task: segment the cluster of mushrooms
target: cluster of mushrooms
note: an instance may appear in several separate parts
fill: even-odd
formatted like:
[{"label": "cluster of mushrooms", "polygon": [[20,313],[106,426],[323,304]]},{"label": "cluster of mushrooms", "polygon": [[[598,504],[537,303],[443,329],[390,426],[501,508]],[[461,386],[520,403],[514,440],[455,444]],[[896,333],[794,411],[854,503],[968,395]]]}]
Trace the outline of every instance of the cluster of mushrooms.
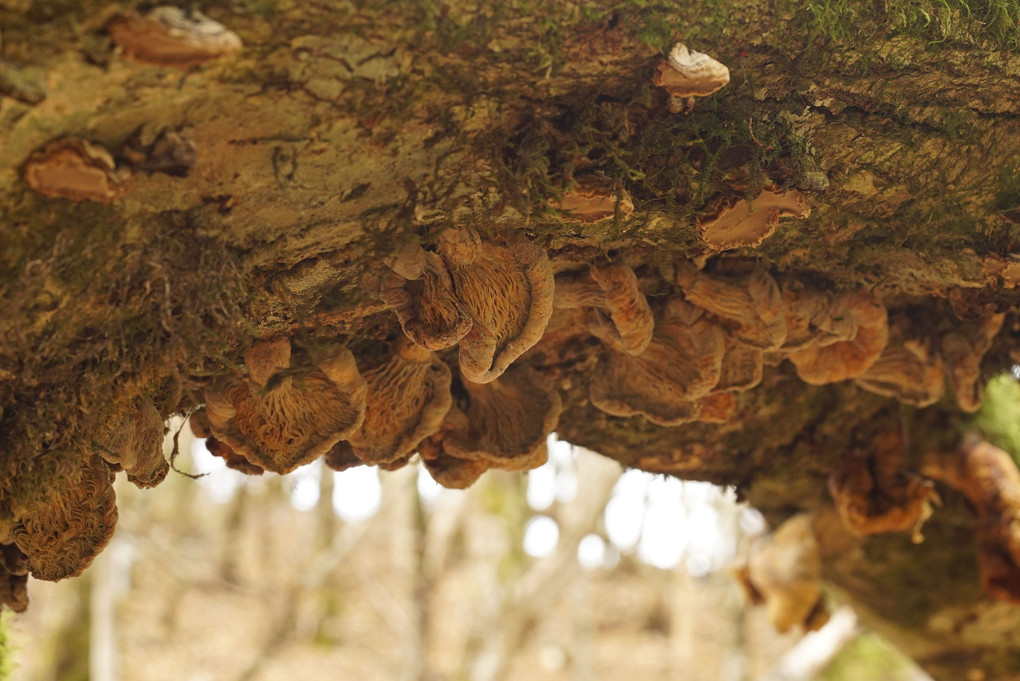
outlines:
[{"label": "cluster of mushrooms", "polygon": [[[342,343],[296,349],[287,335],[260,339],[246,353],[246,373],[226,378],[205,390],[205,406],[190,417],[191,428],[226,465],[250,474],[287,473],[319,458],[336,471],[363,464],[397,469],[417,454],[435,480],[446,487],[466,488],[488,469],[527,470],[545,463],[545,440],[556,428],[562,407],[556,381],[571,381],[546,365],[516,360],[580,335],[598,342],[597,362],[582,369],[591,405],[611,416],[640,417],[660,426],[730,422],[740,410],[740,394],[759,385],[765,368],[789,359],[801,380],[814,386],[851,380],[864,389],[920,407],[940,401],[949,383],[962,410],[973,411],[981,404],[980,362],[1004,322],[997,313],[933,339],[888,312],[879,297],[865,291],[835,292],[777,279],[762,267],[733,259],[710,271],[688,262],[675,263],[665,296],[660,275],[641,277],[625,262],[551,261],[546,251],[514,228],[487,235],[472,228],[448,228],[431,235],[429,246],[412,245],[391,259],[378,296],[403,331],[379,355],[358,358]],[[56,477],[60,485],[14,500],[12,521],[0,524],[0,602],[20,611],[27,605],[26,576],[55,580],[79,574],[111,538],[117,516],[112,481],[118,470],[140,487],[156,486],[168,472],[162,454],[163,420],[151,401],[115,405],[86,447],[85,464]],[[900,444],[891,438],[870,460],[846,459],[833,472],[829,488],[843,523],[854,534],[918,529],[938,501],[931,483],[901,470]],[[981,506],[983,575],[990,593],[1020,601],[1020,530],[1012,523],[1020,504],[1020,477],[1014,466],[991,482],[981,471],[1006,465],[980,445],[956,463],[934,466],[932,474],[977,500],[995,498],[994,506]],[[819,625],[825,618],[818,585],[821,564],[808,519],[799,515],[780,528],[748,567],[746,583],[753,598],[767,600],[777,628]],[[188,66],[240,50],[238,37],[202,15],[158,7],[145,15],[124,15],[109,23],[108,32],[128,59],[163,66]],[[106,202],[123,197],[130,179],[105,150],[82,140],[62,137],[29,158],[23,173],[29,186],[52,197]],[[811,211],[801,192],[767,188],[752,202],[732,195],[715,200],[695,226],[702,244],[715,251],[756,246],[775,231],[781,217],[805,218]],[[678,44],[654,76],[678,114],[729,81],[728,70],[718,62]],[[630,197],[580,183],[552,205],[567,218],[588,222],[628,218],[635,208]],[[194,162],[194,149],[170,132],[126,151],[138,168],[169,158]],[[457,347],[456,368],[446,362]]]}]

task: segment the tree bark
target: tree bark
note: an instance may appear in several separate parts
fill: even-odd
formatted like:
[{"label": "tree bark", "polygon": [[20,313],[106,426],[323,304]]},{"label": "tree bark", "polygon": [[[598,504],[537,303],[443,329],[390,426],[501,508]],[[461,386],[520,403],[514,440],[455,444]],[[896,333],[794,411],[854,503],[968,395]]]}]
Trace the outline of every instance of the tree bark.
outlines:
[{"label": "tree bark", "polygon": [[[401,328],[377,295],[385,264],[408,243],[430,243],[445,225],[525,233],[561,268],[614,261],[632,266],[653,304],[677,293],[676,268],[685,261],[725,275],[763,267],[781,282],[828,292],[865,292],[884,301],[896,330],[932,341],[995,311],[1008,316],[981,364],[985,379],[1018,361],[1016,254],[1020,243],[1020,12],[993,2],[811,4],[775,1],[696,3],[567,3],[207,2],[201,8],[244,39],[240,55],[184,69],[133,64],[111,44],[105,23],[129,3],[6,3],[0,11],[0,446],[0,522],[12,521],[18,501],[93,458],[92,433],[137,398],[151,399],[164,417],[201,405],[205,387],[241,371],[252,340],[284,333],[306,351],[336,341],[370,362]],[[931,448],[953,447],[970,421],[948,397],[928,409],[914,409],[846,383],[806,386],[787,362],[766,367],[762,385],[740,395],[737,417],[723,425],[658,426],[642,419],[610,416],[591,405],[587,387],[605,351],[583,325],[555,316],[542,343],[518,361],[553,379],[565,402],[559,437],[646,470],[733,485],[772,520],[828,506],[827,478],[842,455],[869,451],[879,432],[908,434],[907,469]],[[982,594],[974,556],[973,515],[956,493],[940,489],[946,502],[915,546],[903,535],[877,536],[825,557],[824,578],[874,625],[939,679],[957,679],[978,668],[990,678],[1005,678],[1017,665],[1020,649],[1006,634],[1020,623],[1016,609]],[[136,148],[169,129],[195,144],[195,164],[176,174],[137,168],[125,195],[107,204],[46,197],[27,187],[22,172],[31,154],[59,136],[76,136],[107,148],[122,168]],[[722,197],[753,196],[766,186],[802,191],[813,211],[808,220],[787,220],[759,246],[716,253],[699,241],[696,226]],[[731,83],[684,114],[671,114],[652,74],[678,39],[730,66]],[[584,175],[634,199],[634,215],[590,224],[571,220],[551,207]],[[440,355],[455,367],[453,349]]]}]

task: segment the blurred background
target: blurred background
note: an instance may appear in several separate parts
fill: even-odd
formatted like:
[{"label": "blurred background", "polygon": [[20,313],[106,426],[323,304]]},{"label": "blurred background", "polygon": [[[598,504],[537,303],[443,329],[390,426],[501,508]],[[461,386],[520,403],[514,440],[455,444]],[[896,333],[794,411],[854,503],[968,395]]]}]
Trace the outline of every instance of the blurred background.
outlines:
[{"label": "blurred background", "polygon": [[723,488],[622,469],[617,463],[551,437],[548,464],[527,474],[490,471],[468,491],[443,490],[416,464],[391,474],[366,467],[335,473],[317,462],[286,476],[248,477],[227,468],[183,427],[176,467],[198,478],[172,472],[157,491],[139,491],[118,476],[120,519],[115,539],[81,578],[58,583],[30,582],[31,606],[23,616],[5,612],[0,628],[0,679],[18,681],[259,681],[303,679],[354,679],[412,681],[589,681],[631,678],[696,681],[923,680],[928,678],[840,607],[819,632],[778,634],[768,624],[764,608],[746,605],[731,569],[768,528],[761,515]]}]

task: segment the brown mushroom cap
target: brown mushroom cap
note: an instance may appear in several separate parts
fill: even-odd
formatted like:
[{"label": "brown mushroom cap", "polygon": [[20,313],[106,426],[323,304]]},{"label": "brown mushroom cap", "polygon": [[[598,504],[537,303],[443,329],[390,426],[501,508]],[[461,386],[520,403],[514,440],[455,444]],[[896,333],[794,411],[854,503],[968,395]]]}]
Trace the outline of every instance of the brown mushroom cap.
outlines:
[{"label": "brown mushroom cap", "polygon": [[[651,340],[654,329],[654,316],[645,296],[641,293],[636,275],[631,268],[619,264],[591,268],[586,275],[568,275],[557,278],[555,288],[554,307],[571,309],[584,307],[597,312],[593,322],[595,334],[608,340],[610,344],[630,354],[641,354]],[[597,311],[609,312],[611,327]]]},{"label": "brown mushroom cap", "polygon": [[697,310],[682,300],[676,298],[667,302],[662,318],[656,325],[652,340],[644,352],[636,356],[615,352],[610,353],[608,359],[597,367],[590,384],[589,393],[593,405],[607,413],[618,416],[641,415],[659,425],[680,425],[697,419],[701,406],[695,401],[707,395],[718,383],[725,346],[723,335],[718,326],[704,318],[698,319]]},{"label": "brown mushroom cap", "polygon": [[734,197],[720,199],[710,206],[709,217],[697,221],[698,236],[704,244],[715,250],[726,250],[745,246],[756,247],[777,229],[779,219],[784,217],[807,218],[811,213],[810,207],[801,193],[795,189],[785,192],[767,189],[752,201]]},{"label": "brown mushroom cap", "polygon": [[935,453],[927,457],[923,472],[961,492],[968,500],[978,515],[977,533],[981,582],[987,594],[998,600],[1020,604],[1020,472],[1009,454],[973,434],[966,437],[957,451]]},{"label": "brown mushroom cap", "polygon": [[714,389],[719,390],[746,391],[755,387],[762,381],[764,364],[764,353],[759,349],[747,346],[727,338],[725,342],[725,351],[722,361],[719,380]]},{"label": "brown mushroom cap", "polygon": [[349,437],[353,452],[363,462],[371,464],[384,464],[407,458],[422,440],[437,432],[452,403],[450,391],[451,375],[447,366],[431,352],[403,339],[388,362],[365,373],[368,389],[365,416],[361,429]]},{"label": "brown mushroom cap", "polygon": [[700,272],[690,266],[680,266],[676,277],[687,301],[707,311],[720,319],[720,326],[728,336],[746,345],[764,350],[779,348],[785,343],[787,332],[785,309],[780,290],[774,279],[765,270],[757,270],[745,280],[730,280]]},{"label": "brown mushroom cap", "polygon": [[817,343],[799,351],[790,353],[789,358],[794,365],[801,380],[812,385],[822,385],[850,379],[861,375],[877,361],[886,347],[888,339],[888,323],[886,309],[879,301],[860,293],[854,293],[833,302],[841,312],[829,314],[833,317],[851,317],[855,332],[851,339],[832,342],[826,345]]},{"label": "brown mushroom cap", "polygon": [[129,480],[139,488],[151,488],[163,481],[169,470],[169,466],[163,456],[162,447],[164,436],[163,420],[152,401],[147,398],[141,398],[118,413],[109,415],[100,426],[94,437],[99,455],[111,464],[119,466],[125,470]]},{"label": "brown mushroom cap", "polygon": [[270,471],[284,474],[323,455],[340,440],[347,438],[361,426],[365,411],[367,384],[358,371],[352,353],[345,349],[335,351],[334,356],[314,367],[297,370],[279,371],[289,366],[290,348],[289,340],[259,342],[248,352],[249,377],[206,392],[207,412],[213,435],[251,463]]},{"label": "brown mushroom cap", "polygon": [[863,373],[856,377],[855,381],[858,386],[873,393],[893,397],[904,403],[920,408],[932,405],[940,400],[945,390],[944,370],[941,358],[937,352],[932,352],[923,344],[917,341],[908,340],[889,344],[878,359]]},{"label": "brown mushroom cap", "polygon": [[426,349],[436,351],[454,346],[470,331],[473,323],[470,315],[457,298],[453,290],[453,283],[440,255],[416,248],[414,252],[390,265],[394,272],[384,281],[382,295],[384,302],[393,309],[406,336],[418,345]]},{"label": "brown mushroom cap", "polygon": [[54,581],[80,575],[111,539],[118,518],[115,495],[112,485],[114,474],[100,457],[92,457],[67,475],[50,480],[53,486],[43,491],[41,497],[19,505],[14,510],[17,520],[12,527],[14,542],[27,557],[28,566],[33,576],[39,579]]},{"label": "brown mushroom cap", "polygon": [[27,590],[27,581],[29,569],[28,558],[15,544],[8,524],[3,523],[4,528],[0,530],[0,606],[5,605],[15,612],[24,612],[27,608],[29,600]]},{"label": "brown mushroom cap", "polygon": [[29,187],[47,196],[79,201],[84,200],[106,203],[122,197],[128,189],[130,174],[127,170],[117,170],[113,158],[104,148],[81,139],[70,137],[65,137],[53,141],[30,156],[24,167],[24,178]]},{"label": "brown mushroom cap", "polygon": [[618,207],[622,219],[627,221],[635,209],[632,199],[625,191],[616,192],[598,177],[595,178],[577,178],[577,186],[565,192],[559,200],[550,200],[549,203],[553,208],[566,214],[565,217],[579,221],[585,224],[591,224],[613,219]]},{"label": "brown mushroom cap", "polygon": [[887,434],[879,439],[871,457],[846,456],[841,459],[829,477],[828,488],[844,526],[856,536],[910,530],[913,542],[918,543],[923,540],[919,530],[933,512],[932,506],[942,503],[931,482],[902,470],[903,441],[897,434]]},{"label": "brown mushroom cap", "polygon": [[729,82],[730,77],[728,67],[705,54],[690,50],[682,43],[677,43],[672,48],[667,59],[660,63],[653,80],[653,85],[665,88],[673,97],[699,97],[711,95]]},{"label": "brown mushroom cap", "polygon": [[737,404],[736,392],[731,391],[716,391],[699,400],[700,406],[697,421],[705,423],[725,423],[731,421],[736,412]]},{"label": "brown mushroom cap", "polygon": [[813,626],[823,620],[814,615],[822,599],[820,586],[821,570],[820,550],[812,530],[811,515],[799,514],[787,520],[753,550],[749,561],[747,573],[752,585],[766,602],[770,621],[776,630],[783,634],[798,625]]},{"label": "brown mushroom cap", "polygon": [[805,288],[797,280],[783,281],[781,292],[785,312],[787,335],[782,349],[788,353],[800,352],[812,347],[829,345],[838,341],[854,340],[858,328],[856,318],[847,312],[845,299],[832,294]]},{"label": "brown mushroom cap", "polygon": [[195,65],[235,53],[241,50],[242,43],[239,37],[221,24],[194,10],[185,10],[171,6],[159,6],[142,16],[132,12],[114,19],[107,27],[110,37],[121,49],[126,57],[138,62],[160,66],[183,67]]},{"label": "brown mushroom cap", "polygon": [[980,407],[983,396],[983,384],[980,379],[980,366],[982,358],[991,346],[993,340],[1001,329],[1005,318],[1004,313],[986,315],[976,324],[966,326],[943,337],[941,343],[941,350],[945,363],[946,375],[952,386],[960,409],[966,412],[974,412]]},{"label": "brown mushroom cap", "polygon": [[465,230],[448,229],[440,235],[438,249],[449,271],[457,298],[472,320],[471,330],[460,340],[459,360],[461,372],[467,380],[476,383],[489,382],[501,375],[511,363],[540,340],[552,314],[554,283],[552,270],[544,250],[531,243],[519,232],[510,232],[484,243],[476,233]]}]

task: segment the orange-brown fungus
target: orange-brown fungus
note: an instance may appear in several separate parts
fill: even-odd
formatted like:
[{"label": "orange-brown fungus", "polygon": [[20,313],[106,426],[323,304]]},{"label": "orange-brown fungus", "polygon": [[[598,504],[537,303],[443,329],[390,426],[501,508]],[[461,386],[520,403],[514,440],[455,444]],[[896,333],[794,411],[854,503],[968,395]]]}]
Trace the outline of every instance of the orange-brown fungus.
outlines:
[{"label": "orange-brown fungus", "polygon": [[54,141],[30,156],[24,167],[24,178],[30,188],[47,196],[78,201],[84,200],[107,203],[121,197],[126,193],[129,185],[130,173],[125,170],[117,170],[113,158],[104,148],[77,138],[65,137]]},{"label": "orange-brown fungus", "polygon": [[51,487],[40,491],[40,497],[19,505],[13,509],[17,518],[11,529],[15,544],[26,555],[31,574],[38,579],[53,581],[80,575],[111,539],[117,520],[117,509],[112,485],[114,473],[100,457],[92,457],[63,476],[50,479]]},{"label": "orange-brown fungus", "polygon": [[664,88],[670,95],[668,107],[671,112],[678,113],[689,110],[693,107],[694,97],[704,97],[712,94],[727,84],[730,78],[729,70],[726,66],[706,54],[691,50],[681,43],[677,43],[672,47],[667,59],[660,63],[653,78],[653,85]]},{"label": "orange-brown fungus", "polygon": [[116,18],[106,27],[111,39],[119,46],[126,57],[142,63],[173,67],[185,67],[199,64],[238,52],[243,47],[240,38],[221,24],[194,10],[185,10],[170,6],[159,6],[142,15],[131,13]]},{"label": "orange-brown fungus", "polygon": [[435,481],[444,487],[454,489],[464,489],[471,486],[486,471],[493,465],[487,458],[459,458],[448,453],[445,443],[464,442],[470,438],[470,429],[467,415],[455,406],[450,411],[440,433],[422,442],[419,448],[422,462]]},{"label": "orange-brown fungus", "polygon": [[[587,275],[563,274],[556,280],[555,307],[568,309],[589,308],[595,316],[590,323],[596,326],[596,334],[608,340],[613,346],[630,354],[641,354],[651,340],[654,328],[654,316],[645,297],[640,291],[637,277],[632,269],[624,265],[609,265],[600,267],[593,267]],[[609,313],[611,325],[605,320],[602,311]]]},{"label": "orange-brown fungus", "polygon": [[382,295],[384,302],[393,309],[406,336],[422,348],[437,351],[454,346],[470,331],[473,323],[470,315],[457,298],[453,290],[453,284],[445,264],[439,254],[423,251],[419,248],[390,266],[395,271],[384,281]]},{"label": "orange-brown fungus", "polygon": [[95,436],[98,453],[109,463],[125,470],[130,481],[140,488],[154,487],[163,481],[170,468],[163,457],[162,446],[164,435],[163,420],[152,401],[145,398],[106,416]]},{"label": "orange-brown fungus", "polygon": [[697,420],[701,407],[696,401],[709,393],[719,381],[725,348],[723,334],[716,324],[699,316],[699,310],[675,297],[667,303],[647,350],[636,356],[614,352],[597,367],[590,383],[589,394],[593,405],[607,413],[618,416],[641,415],[659,425],[678,425]]},{"label": "orange-brown fungus", "polygon": [[337,349],[333,355],[314,367],[291,368],[289,340],[260,341],[247,354],[249,376],[206,391],[207,413],[213,435],[235,452],[261,468],[283,474],[324,454],[340,440],[347,438],[361,426],[365,412],[367,385],[358,371],[351,353],[345,349]]},{"label": "orange-brown fungus", "polygon": [[986,315],[975,323],[961,328],[943,337],[941,343],[941,350],[945,365],[946,374],[952,386],[960,409],[966,412],[974,412],[980,407],[983,396],[983,385],[981,381],[980,366],[984,354],[990,349],[992,342],[1001,329],[1005,318],[1004,313]]},{"label": "orange-brown fungus", "polygon": [[731,197],[718,200],[710,206],[708,215],[704,220],[699,219],[697,224],[698,236],[704,244],[715,250],[726,250],[741,247],[755,247],[774,232],[780,219],[784,217],[807,218],[810,214],[810,208],[802,194],[796,190],[785,192],[767,189],[752,201]]},{"label": "orange-brown fungus", "polygon": [[853,534],[864,535],[903,531],[911,531],[914,544],[923,541],[921,530],[924,523],[933,514],[933,505],[940,505],[940,500],[931,482],[902,470],[903,442],[898,433],[886,433],[879,438],[870,456],[844,456],[829,477],[829,491],[845,527]]},{"label": "orange-brown fungus", "polygon": [[511,363],[540,340],[552,313],[554,282],[552,270],[545,251],[531,243],[520,232],[509,232],[485,242],[476,233],[466,230],[447,229],[439,237],[438,251],[447,265],[457,299],[472,319],[471,330],[460,340],[459,353],[460,370],[468,381],[479,383],[489,382],[501,375]]},{"label": "orange-brown fungus", "polygon": [[736,412],[737,402],[736,392],[720,391],[711,394],[699,400],[700,406],[698,417],[698,421],[708,423],[725,423],[731,420]]},{"label": "orange-brown fungus", "polygon": [[755,598],[766,601],[770,622],[777,631],[784,633],[799,625],[809,630],[819,628],[827,620],[820,586],[821,570],[820,550],[812,530],[811,515],[799,514],[787,520],[769,536],[760,540],[752,549],[747,568],[743,573],[748,582],[749,592]]},{"label": "orange-brown fungus", "polygon": [[385,464],[408,457],[423,439],[437,432],[452,403],[450,391],[451,375],[447,366],[430,351],[403,339],[397,346],[393,356],[384,364],[365,373],[368,389],[365,416],[361,429],[349,437],[353,452],[361,461],[371,464]]},{"label": "orange-brown fungus", "polygon": [[9,523],[0,522],[0,607],[5,605],[15,612],[22,612],[26,610],[28,605],[27,581],[29,568],[27,556],[14,544],[14,540]]},{"label": "orange-brown fungus", "polygon": [[705,274],[688,265],[678,267],[677,280],[687,301],[717,317],[724,332],[730,337],[746,345],[764,350],[779,348],[785,342],[787,333],[785,308],[779,288],[774,279],[766,271],[758,270],[745,280],[737,281]]},{"label": "orange-brown fungus", "polygon": [[725,352],[721,363],[720,376],[715,389],[721,390],[745,391],[755,387],[762,381],[764,366],[763,351],[729,339],[725,339]]},{"label": "orange-brown fungus", "polygon": [[979,566],[983,589],[994,599],[1020,604],[1020,471],[1008,453],[983,440],[979,435],[971,434],[966,437],[956,452],[937,452],[926,459],[925,473],[959,491],[967,498],[977,515],[977,537]]},{"label": "orange-brown fungus", "polygon": [[904,403],[920,408],[932,405],[940,400],[945,390],[944,368],[938,352],[933,352],[918,340],[897,341],[887,346],[878,360],[855,380],[858,386],[873,393],[893,397]]},{"label": "orange-brown fungus", "polygon": [[[879,301],[860,293],[854,293],[833,301],[817,321],[829,324],[829,320],[839,320],[844,326],[849,320],[855,332],[848,340],[840,340],[826,344],[818,342],[802,350],[790,353],[789,358],[794,365],[801,380],[813,385],[824,385],[854,378],[864,373],[878,360],[887,345],[888,337],[888,323],[886,309]],[[799,319],[794,326],[803,325]],[[795,308],[794,316],[801,312]],[[813,308],[811,314],[819,314]]]},{"label": "orange-brown fungus", "polygon": [[589,224],[613,219],[618,208],[621,218],[627,220],[634,211],[634,205],[629,195],[624,191],[615,192],[595,178],[578,178],[576,187],[565,192],[560,200],[550,200],[550,204],[553,208],[566,214],[565,217]]}]

